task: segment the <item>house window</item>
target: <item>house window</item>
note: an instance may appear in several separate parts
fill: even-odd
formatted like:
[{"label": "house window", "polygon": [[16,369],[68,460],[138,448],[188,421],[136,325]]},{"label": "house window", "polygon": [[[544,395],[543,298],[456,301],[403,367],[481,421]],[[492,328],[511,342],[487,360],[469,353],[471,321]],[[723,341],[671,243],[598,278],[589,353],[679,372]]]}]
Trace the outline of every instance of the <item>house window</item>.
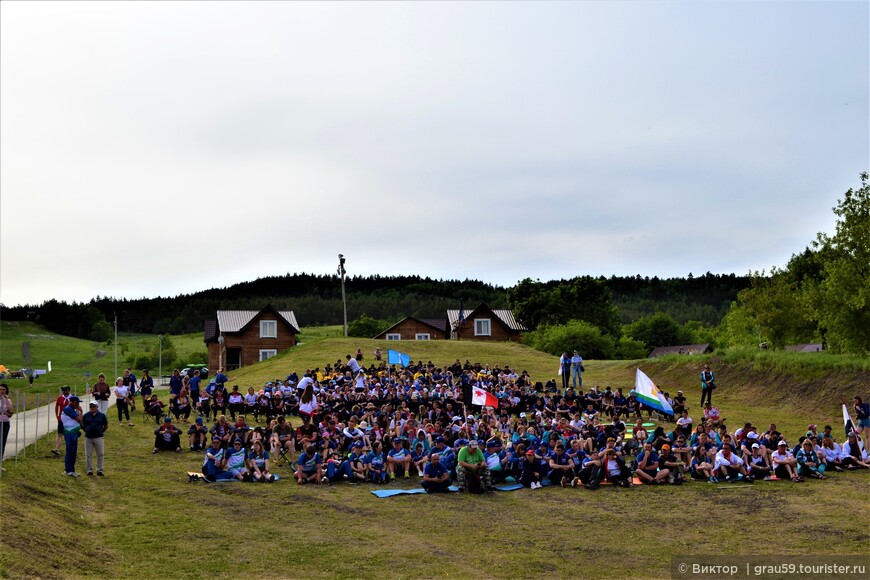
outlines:
[{"label": "house window", "polygon": [[474,319],[474,336],[491,336],[491,319]]},{"label": "house window", "polygon": [[415,340],[430,340],[430,334],[428,333],[416,333],[415,338]]},{"label": "house window", "polygon": [[277,355],[277,350],[273,349],[260,349],[259,352],[259,361],[263,361],[268,359]]},{"label": "house window", "polygon": [[260,320],[260,338],[277,338],[277,320]]},{"label": "house window", "polygon": [[387,334],[386,336],[386,340],[391,341],[397,341],[401,340],[401,334],[397,333],[393,333],[391,334]]}]

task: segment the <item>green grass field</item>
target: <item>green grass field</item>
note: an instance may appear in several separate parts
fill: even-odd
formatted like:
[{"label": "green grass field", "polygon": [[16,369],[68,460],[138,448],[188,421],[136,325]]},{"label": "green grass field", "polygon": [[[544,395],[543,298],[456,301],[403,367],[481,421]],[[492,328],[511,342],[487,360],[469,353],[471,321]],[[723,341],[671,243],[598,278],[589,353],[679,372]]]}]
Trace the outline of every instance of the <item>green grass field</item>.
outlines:
[{"label": "green grass field", "polygon": [[[445,495],[376,499],[368,485],[296,486],[286,466],[275,469],[284,479],[273,484],[188,484],[185,471],[200,470],[202,454],[151,453],[154,425],[135,416],[135,427],[119,427],[110,410],[105,478],[65,478],[61,459],[50,455],[48,438],[18,466],[7,462],[1,483],[0,577],[60,578],[95,576],[118,578],[170,576],[196,578],[230,574],[269,578],[581,577],[669,577],[672,554],[767,554],[771,555],[858,554],[870,553],[870,472],[835,474],[829,480],[802,483],[758,482],[752,486],[693,483],[678,487],[641,487],[630,490],[550,488],[502,493],[493,496]],[[734,430],[738,421],[775,422],[791,441],[804,432],[808,422],[829,423],[842,435],[838,396],[867,392],[867,371],[833,368],[824,377],[796,380],[793,374],[759,368],[757,363],[711,356],[704,359],[675,358],[656,361],[587,361],[586,384],[631,387],[637,365],[667,390],[684,390],[694,408],[700,395],[696,377],[703,360],[709,360],[720,379],[715,401]],[[446,365],[454,360],[509,364],[543,381],[556,375],[557,359],[516,344],[436,342],[390,344],[417,359]],[[386,352],[386,342],[325,336],[311,338],[287,353],[235,373],[234,383],[245,387],[331,363],[362,347],[367,365],[376,345]],[[418,487],[415,478],[390,483],[388,487]],[[80,451],[79,472],[85,463]]]}]

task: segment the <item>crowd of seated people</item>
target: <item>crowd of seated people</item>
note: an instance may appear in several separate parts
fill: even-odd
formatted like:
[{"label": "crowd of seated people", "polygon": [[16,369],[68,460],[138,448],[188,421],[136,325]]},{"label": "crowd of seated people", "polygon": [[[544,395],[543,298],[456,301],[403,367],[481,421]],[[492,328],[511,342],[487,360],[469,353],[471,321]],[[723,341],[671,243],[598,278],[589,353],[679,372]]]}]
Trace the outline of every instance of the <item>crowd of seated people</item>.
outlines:
[{"label": "crowd of seated people", "polygon": [[[201,391],[196,406],[198,416],[188,430],[190,450],[208,450],[203,469],[205,476],[260,481],[279,460],[291,466],[297,484],[376,483],[419,476],[426,490],[439,491],[454,483],[462,490],[472,486],[488,492],[497,484],[514,481],[536,490],[548,480],[555,485],[596,489],[605,482],[628,488],[635,482],[651,485],[680,484],[693,480],[710,482],[782,479],[798,482],[808,477],[826,479],[829,472],[870,467],[870,463],[854,437],[838,443],[829,427],[817,434],[814,425],[790,447],[772,424],[764,433],[748,422],[732,433],[715,407],[708,404],[696,425],[681,391],[671,401],[675,411],[675,419],[647,431],[642,422],[646,409],[630,391],[593,388],[559,390],[553,379],[545,384],[533,382],[528,374],[505,367],[454,363],[441,369],[432,364],[413,364],[403,369],[385,365],[352,368],[339,359],[336,363],[268,383],[261,389],[218,386],[214,381]],[[498,397],[499,408],[470,406],[470,389],[483,388]],[[259,466],[255,473],[248,457],[256,450]],[[185,397],[183,388],[175,400]],[[176,418],[187,419],[183,411]]]}]

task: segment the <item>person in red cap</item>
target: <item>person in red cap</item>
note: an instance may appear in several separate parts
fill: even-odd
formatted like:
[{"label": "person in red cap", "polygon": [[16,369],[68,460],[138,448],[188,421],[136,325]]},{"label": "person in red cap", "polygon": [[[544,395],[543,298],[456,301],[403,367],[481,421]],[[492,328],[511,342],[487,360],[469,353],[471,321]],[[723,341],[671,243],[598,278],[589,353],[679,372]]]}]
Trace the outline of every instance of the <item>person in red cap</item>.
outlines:
[{"label": "person in red cap", "polygon": [[534,450],[530,449],[525,452],[525,457],[521,465],[521,470],[520,483],[526,487],[533,489],[538,489],[542,487],[541,483],[542,471],[541,462],[535,456]]}]

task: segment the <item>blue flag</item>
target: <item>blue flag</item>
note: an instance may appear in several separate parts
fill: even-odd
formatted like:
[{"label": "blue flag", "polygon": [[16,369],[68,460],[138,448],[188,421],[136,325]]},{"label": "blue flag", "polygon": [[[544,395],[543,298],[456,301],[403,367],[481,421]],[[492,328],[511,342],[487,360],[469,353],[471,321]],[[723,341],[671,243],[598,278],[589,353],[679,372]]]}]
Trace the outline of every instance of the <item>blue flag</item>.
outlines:
[{"label": "blue flag", "polygon": [[393,350],[388,350],[388,364],[400,364],[404,367],[406,367],[410,364],[411,358],[409,355]]}]

